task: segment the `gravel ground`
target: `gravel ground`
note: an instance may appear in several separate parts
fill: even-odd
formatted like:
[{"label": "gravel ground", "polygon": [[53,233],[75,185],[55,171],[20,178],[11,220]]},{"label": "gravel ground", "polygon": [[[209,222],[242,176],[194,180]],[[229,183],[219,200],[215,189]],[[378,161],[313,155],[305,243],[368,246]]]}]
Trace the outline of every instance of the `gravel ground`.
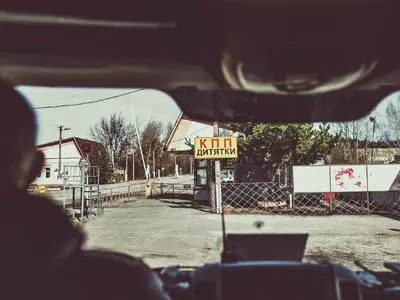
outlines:
[{"label": "gravel ground", "polygon": [[[126,252],[132,255],[143,257],[145,261],[154,267],[164,266],[173,264],[188,265],[200,265],[207,262],[218,262],[222,244],[220,216],[208,213],[200,207],[193,207],[190,201],[176,200],[138,200],[132,203],[122,204],[117,207],[105,209],[105,215],[85,224],[85,228],[89,236],[86,247],[91,248],[107,248]],[[353,260],[359,259],[369,267],[378,270],[383,269],[382,261],[400,261],[400,222],[389,218],[377,216],[321,216],[317,217],[266,215],[226,215],[226,222],[227,232],[244,233],[256,232],[271,233],[309,233],[309,238],[306,250],[305,261],[317,261],[326,260],[344,264],[349,267],[354,268]],[[258,229],[253,225],[255,221],[264,221],[264,226]]]}]

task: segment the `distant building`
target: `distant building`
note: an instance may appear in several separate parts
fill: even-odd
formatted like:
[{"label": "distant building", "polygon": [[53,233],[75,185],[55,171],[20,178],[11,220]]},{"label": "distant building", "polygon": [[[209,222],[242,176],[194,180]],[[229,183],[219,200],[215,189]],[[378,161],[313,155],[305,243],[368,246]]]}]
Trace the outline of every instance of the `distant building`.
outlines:
[{"label": "distant building", "polygon": [[337,146],[334,150],[333,159],[332,163],[335,164],[359,163],[360,164],[365,163],[365,157],[369,158],[368,159],[368,163],[371,163],[371,158],[373,164],[389,164],[396,160],[396,158],[400,157],[400,148],[390,147],[383,148],[381,147],[371,148],[367,148],[367,149],[359,147],[356,152],[354,148],[353,149]]},{"label": "distant building", "polygon": [[[180,113],[166,142],[165,149],[168,152],[179,154],[192,154],[192,149],[188,142],[194,145],[194,139],[197,137],[212,137],[214,132],[213,126],[213,122],[207,122],[195,121],[191,119],[182,113]],[[226,135],[231,132],[226,129],[226,125],[222,123],[219,123],[219,135],[222,136]]]},{"label": "distant building", "polygon": [[[58,169],[59,165],[59,140],[54,141],[36,146],[36,148],[44,153],[45,159],[44,165],[41,174],[38,176],[33,184],[52,186],[58,186],[63,184],[63,179],[59,175]],[[61,143],[61,171],[63,171],[63,166],[69,165],[74,166],[78,166],[81,159],[86,157],[90,160],[90,151],[93,151],[97,145],[102,145],[99,143],[91,140],[74,137],[71,138],[63,139]]]},{"label": "distant building", "polygon": [[400,148],[375,148],[373,149],[368,149],[367,152],[368,157],[373,157],[373,163],[376,164],[388,164],[392,162],[397,158],[395,157],[400,155]]}]

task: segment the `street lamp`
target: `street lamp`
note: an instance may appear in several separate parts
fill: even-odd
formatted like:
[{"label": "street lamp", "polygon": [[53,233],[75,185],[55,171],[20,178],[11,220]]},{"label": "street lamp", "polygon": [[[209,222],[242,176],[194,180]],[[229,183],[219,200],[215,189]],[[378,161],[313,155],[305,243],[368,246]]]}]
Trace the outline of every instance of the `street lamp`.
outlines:
[{"label": "street lamp", "polygon": [[59,132],[59,151],[58,168],[58,178],[61,178],[62,173],[61,170],[61,151],[62,139],[62,135],[63,131],[67,131],[72,129],[71,128],[63,127],[65,126],[62,125],[58,126]]},{"label": "street lamp", "polygon": [[[372,144],[374,141],[375,132],[376,126],[376,118],[372,116],[369,119],[370,122],[373,122],[372,140]],[[371,149],[371,165],[373,162],[373,156],[374,144]]]}]

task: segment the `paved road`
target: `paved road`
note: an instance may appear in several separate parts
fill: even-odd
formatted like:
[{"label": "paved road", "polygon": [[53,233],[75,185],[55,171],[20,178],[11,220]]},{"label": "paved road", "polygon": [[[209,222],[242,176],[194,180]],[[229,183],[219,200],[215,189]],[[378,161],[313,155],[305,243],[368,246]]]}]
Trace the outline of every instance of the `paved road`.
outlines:
[{"label": "paved road", "polygon": [[[208,262],[218,261],[221,248],[220,216],[201,210],[193,208],[190,201],[176,200],[161,200],[147,199],[134,202],[105,210],[105,215],[84,225],[89,234],[88,247],[102,247],[115,249],[143,257],[151,266],[155,267],[175,264],[198,265]],[[357,258],[362,260],[371,268],[382,269],[382,261],[400,261],[398,250],[400,243],[400,225],[399,221],[376,216],[338,216],[310,217],[269,215],[226,215],[227,232],[302,233],[309,233],[310,237],[306,251],[307,260],[314,260],[320,258],[324,258],[353,267],[352,261]],[[264,222],[264,226],[258,231],[253,225],[256,220]]]},{"label": "paved road", "polygon": [[218,258],[218,254],[215,250],[217,237],[220,236],[219,216],[191,208],[187,201],[145,199],[147,200],[139,200],[132,204],[123,204],[118,207],[105,210],[105,215],[84,225],[89,234],[88,247],[102,247],[115,249],[143,257],[153,267],[175,264],[192,264],[199,265],[207,261],[214,261]]}]

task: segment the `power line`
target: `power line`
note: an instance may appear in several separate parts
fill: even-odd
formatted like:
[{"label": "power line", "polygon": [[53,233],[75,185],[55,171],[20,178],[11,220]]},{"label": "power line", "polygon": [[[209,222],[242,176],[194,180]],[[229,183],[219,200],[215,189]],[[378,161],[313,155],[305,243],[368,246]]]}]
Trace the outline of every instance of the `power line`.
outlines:
[{"label": "power line", "polygon": [[178,142],[184,140],[197,133],[198,133],[203,130],[211,126],[209,125],[207,125],[198,130],[190,134],[192,135],[181,138],[173,140],[170,141],[172,142]]},{"label": "power line", "polygon": [[[174,142],[178,142],[186,139],[194,135],[195,134],[199,133],[199,132],[204,130],[205,129],[206,129],[211,126],[213,125],[207,125],[203,127],[196,131],[192,132],[190,136],[185,136],[185,137],[173,140],[172,139],[170,143]],[[222,129],[221,127],[220,129]]]},{"label": "power line", "polygon": [[34,110],[49,109],[61,108],[66,107],[82,106],[83,105],[93,104],[102,102],[121,97],[139,92],[140,92],[146,89],[143,88],[132,91],[116,95],[100,99],[89,101],[79,103],[67,104],[53,105],[37,107],[33,107]]}]

